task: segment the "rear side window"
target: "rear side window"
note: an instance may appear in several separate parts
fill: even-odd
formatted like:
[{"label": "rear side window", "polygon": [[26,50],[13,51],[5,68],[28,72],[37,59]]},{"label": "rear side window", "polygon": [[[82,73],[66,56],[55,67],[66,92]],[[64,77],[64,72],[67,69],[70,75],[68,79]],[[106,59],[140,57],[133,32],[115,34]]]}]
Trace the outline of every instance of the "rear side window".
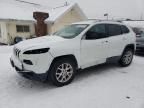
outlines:
[{"label": "rear side window", "polygon": [[129,29],[125,26],[123,24],[121,27],[123,35],[124,34],[129,33]]},{"label": "rear side window", "polygon": [[108,32],[109,36],[115,36],[123,34],[122,33],[121,26],[116,24],[108,24]]}]

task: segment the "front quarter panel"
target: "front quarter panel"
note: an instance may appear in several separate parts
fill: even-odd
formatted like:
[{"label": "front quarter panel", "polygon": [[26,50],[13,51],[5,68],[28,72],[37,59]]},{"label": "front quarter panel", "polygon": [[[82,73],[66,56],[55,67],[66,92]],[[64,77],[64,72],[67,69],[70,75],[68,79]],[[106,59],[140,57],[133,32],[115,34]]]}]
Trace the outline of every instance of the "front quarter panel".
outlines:
[{"label": "front quarter panel", "polygon": [[75,56],[76,59],[78,64],[78,67],[80,67],[80,39],[78,38],[73,38],[75,39],[70,39],[66,41],[63,41],[65,42],[58,44],[53,45],[55,46],[51,46],[50,51],[51,54],[54,58],[67,55],[71,55]]},{"label": "front quarter panel", "polygon": [[[33,54],[31,55],[23,54],[20,56],[20,60],[21,60],[23,64],[24,70],[31,71],[32,71],[38,74],[42,73],[46,73],[48,70],[50,66],[53,59],[53,58],[49,52],[42,54]],[[29,65],[24,63],[23,60],[28,60],[32,61],[33,65]]]}]

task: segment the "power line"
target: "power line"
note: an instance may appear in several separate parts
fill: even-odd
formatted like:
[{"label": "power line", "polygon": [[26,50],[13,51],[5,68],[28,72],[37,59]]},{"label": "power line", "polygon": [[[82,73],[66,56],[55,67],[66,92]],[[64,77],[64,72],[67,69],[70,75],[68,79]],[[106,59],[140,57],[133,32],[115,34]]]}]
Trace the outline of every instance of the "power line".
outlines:
[{"label": "power line", "polygon": [[69,5],[70,4],[66,1],[63,5],[55,7],[51,7],[44,5],[46,6],[39,4],[35,3],[22,0],[15,0],[15,1],[27,4],[29,4],[37,6],[45,7],[53,9],[61,8]]},{"label": "power line", "polygon": [[40,6],[42,6],[40,4],[29,2],[21,0],[14,0],[16,1],[24,3],[29,4]]}]

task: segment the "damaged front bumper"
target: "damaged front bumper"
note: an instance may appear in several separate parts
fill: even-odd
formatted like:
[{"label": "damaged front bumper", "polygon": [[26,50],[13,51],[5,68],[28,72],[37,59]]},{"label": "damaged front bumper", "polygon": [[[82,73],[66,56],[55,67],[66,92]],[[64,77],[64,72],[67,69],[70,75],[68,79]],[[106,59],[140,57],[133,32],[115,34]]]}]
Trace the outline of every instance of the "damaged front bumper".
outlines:
[{"label": "damaged front bumper", "polygon": [[26,70],[24,70],[23,64],[19,62],[19,65],[17,65],[10,57],[10,62],[12,67],[15,68],[15,69],[18,73],[19,74],[23,77],[24,77],[31,80],[42,81],[46,81],[47,79],[47,73],[44,73],[38,74],[34,72]]}]

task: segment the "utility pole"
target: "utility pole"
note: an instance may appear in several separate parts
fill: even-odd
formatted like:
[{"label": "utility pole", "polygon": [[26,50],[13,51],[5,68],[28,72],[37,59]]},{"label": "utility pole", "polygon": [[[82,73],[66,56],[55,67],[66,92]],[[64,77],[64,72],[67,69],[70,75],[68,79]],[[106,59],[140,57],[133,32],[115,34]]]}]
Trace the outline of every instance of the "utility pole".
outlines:
[{"label": "utility pole", "polygon": [[109,19],[108,15],[109,17],[108,13],[105,13],[104,16],[106,16],[107,21]]},{"label": "utility pole", "polygon": [[68,2],[66,1],[64,5],[67,6],[68,6]]}]

